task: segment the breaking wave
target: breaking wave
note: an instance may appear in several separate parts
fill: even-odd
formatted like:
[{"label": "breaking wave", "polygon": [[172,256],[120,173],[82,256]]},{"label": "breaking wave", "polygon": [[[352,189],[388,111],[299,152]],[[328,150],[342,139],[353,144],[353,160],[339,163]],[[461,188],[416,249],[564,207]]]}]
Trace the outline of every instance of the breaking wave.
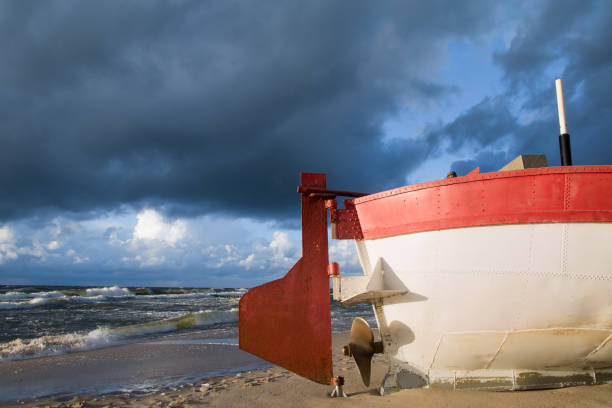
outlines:
[{"label": "breaking wave", "polygon": [[[0,310],[32,308],[55,302],[67,301],[67,297],[62,292],[56,291],[52,291],[50,292],[20,293],[21,292],[10,292],[0,295]],[[17,302],[6,301],[4,300],[17,300]]]},{"label": "breaking wave", "polygon": [[225,291],[216,291],[212,292],[208,295],[218,297],[239,297],[243,295],[246,291],[246,289],[237,289],[239,290]]},{"label": "breaking wave", "polygon": [[86,289],[84,296],[89,297],[93,297],[102,296],[107,298],[110,297],[131,297],[135,296],[130,290],[126,288],[122,288],[118,286],[111,286],[113,287],[91,288]]},{"label": "breaking wave", "polygon": [[234,308],[226,311],[208,310],[185,314],[177,317],[134,325],[112,328],[100,327],[87,333],[72,333],[49,336],[44,336],[29,340],[17,339],[0,345],[0,361],[17,360],[87,350],[124,343],[132,339],[147,335],[170,332],[222,323],[232,323],[238,321],[237,310]]},{"label": "breaking wave", "polygon": [[50,298],[65,297],[65,294],[59,291],[51,291],[47,292],[35,292],[31,293],[17,292],[8,292],[0,295],[0,301],[20,300],[24,300],[36,298]]},{"label": "breaking wave", "polygon": [[246,289],[231,290],[221,289],[193,289],[171,288],[128,288],[116,286],[106,287],[74,289],[56,290],[45,292],[34,292],[30,293],[13,291],[0,294],[0,310],[17,309],[28,309],[45,305],[56,302],[83,303],[93,303],[118,301],[126,299],[183,299],[213,297],[239,297],[246,292]]}]

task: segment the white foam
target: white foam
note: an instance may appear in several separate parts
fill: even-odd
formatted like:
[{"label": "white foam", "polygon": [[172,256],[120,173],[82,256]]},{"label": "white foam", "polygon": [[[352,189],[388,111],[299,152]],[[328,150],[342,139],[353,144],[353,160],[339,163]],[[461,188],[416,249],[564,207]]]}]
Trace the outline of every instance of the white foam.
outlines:
[{"label": "white foam", "polygon": [[43,336],[38,338],[27,340],[17,339],[7,343],[0,344],[0,360],[12,360],[50,355],[101,347],[102,346],[112,344],[114,335],[109,329],[99,328],[84,335],[75,333],[52,336]]},{"label": "white foam", "polygon": [[0,301],[15,300],[23,300],[35,298],[60,298],[66,296],[62,292],[56,291],[52,291],[48,292],[39,292],[31,293],[13,292],[9,292],[0,295]]},{"label": "white foam", "polygon": [[26,299],[30,297],[29,294],[20,292],[8,292],[4,294],[0,294],[0,301],[13,300],[19,300]]},{"label": "white foam", "polygon": [[30,294],[32,296],[30,297],[41,298],[58,298],[65,297],[64,293],[63,293],[59,291],[51,291],[49,292],[38,292]]},{"label": "white foam", "polygon": [[32,299],[27,303],[29,303],[35,306],[52,302],[57,301],[63,301],[67,300],[66,296],[62,295],[63,296],[53,297],[37,297]]},{"label": "white foam", "polygon": [[84,296],[87,297],[94,297],[98,296],[111,297],[131,297],[136,296],[126,288],[122,288],[118,286],[111,286],[113,287],[90,288],[86,289]]},{"label": "white foam", "polygon": [[53,336],[45,336],[28,340],[17,339],[0,345],[0,360],[14,360],[44,356],[93,349],[122,343],[131,338],[151,334],[167,332],[210,325],[220,323],[229,323],[238,321],[237,308],[226,311],[212,310],[203,310],[198,312],[185,314],[177,317],[140,324],[121,327],[112,329],[106,328],[98,328],[84,334],[72,333]]},{"label": "white foam", "polygon": [[222,297],[234,297],[241,296],[246,292],[240,291],[225,291],[223,292],[214,292],[210,294],[211,296]]},{"label": "white foam", "polygon": [[[129,289],[117,286],[109,287],[89,288],[81,295],[73,295],[67,296],[63,293],[59,291],[39,292],[34,293],[8,292],[4,294],[0,294],[0,310],[13,309],[21,309],[30,308],[48,303],[40,299],[57,299],[66,300],[73,303],[90,303],[104,302],[129,298],[141,300],[170,299],[193,299],[211,297],[231,297],[240,295],[244,292],[236,291],[216,292],[209,290],[202,292],[196,292],[176,294],[160,294],[138,295],[133,294]],[[39,300],[32,301],[34,298]]]},{"label": "white foam", "polygon": [[[15,309],[26,309],[31,308],[49,303],[46,299],[53,301],[57,300],[68,301],[72,303],[83,303],[88,304],[112,301],[123,299],[153,300],[158,299],[193,299],[210,297],[212,293],[210,291],[178,294],[135,295],[128,289],[117,286],[86,289],[82,296],[76,295],[67,296],[63,293],[59,291],[29,293],[13,292],[9,292],[0,296],[0,310]],[[229,292],[221,292],[216,296],[223,296]]]},{"label": "white foam", "polygon": [[67,297],[60,293],[61,296],[53,297],[49,296],[45,297],[35,297],[29,300],[20,302],[0,302],[0,310],[21,309],[27,309],[37,307],[46,304],[61,301],[67,301]]}]

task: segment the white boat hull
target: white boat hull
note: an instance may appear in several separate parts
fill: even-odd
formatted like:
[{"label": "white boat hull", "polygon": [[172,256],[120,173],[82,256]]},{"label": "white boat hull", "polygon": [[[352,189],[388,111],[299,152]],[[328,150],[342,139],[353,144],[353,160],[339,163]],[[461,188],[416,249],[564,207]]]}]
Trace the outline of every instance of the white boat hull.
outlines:
[{"label": "white boat hull", "polygon": [[398,373],[403,372],[406,383],[458,388],[521,389],[604,382],[612,379],[612,373],[606,369],[612,366],[612,223],[543,223],[482,226],[420,232],[356,242],[366,282],[375,272],[377,263],[382,264],[385,290],[404,289],[409,293],[372,301],[387,355],[391,362],[391,379],[396,382]]},{"label": "white boat hull", "polygon": [[[382,339],[382,348],[391,365],[380,391],[422,386],[499,390],[543,388],[612,382],[612,166],[565,166],[507,170],[480,174],[478,168],[464,176],[405,186],[369,195],[326,189],[325,174],[301,174],[302,238],[303,255],[284,277],[251,289],[242,296],[239,307],[239,347],[321,384],[339,385],[342,379],[333,375],[328,275],[332,278],[334,298],[344,305],[372,302]],[[356,240],[364,276],[340,276],[340,266],[329,259],[327,248],[327,217],[328,212],[332,238]],[[354,197],[339,208],[337,196]],[[376,343],[371,350],[382,350]]]}]

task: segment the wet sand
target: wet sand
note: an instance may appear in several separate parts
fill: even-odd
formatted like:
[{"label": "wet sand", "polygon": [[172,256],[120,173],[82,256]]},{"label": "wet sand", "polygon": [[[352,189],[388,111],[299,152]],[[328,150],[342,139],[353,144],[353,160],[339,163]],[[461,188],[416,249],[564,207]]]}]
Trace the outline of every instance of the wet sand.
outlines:
[{"label": "wet sand", "polygon": [[[333,387],[316,384],[277,367],[250,371],[223,376],[204,378],[198,381],[169,386],[154,393],[146,394],[139,392],[119,392],[100,396],[82,395],[75,397],[58,397],[22,403],[18,401],[2,404],[6,407],[206,407],[214,406],[225,407],[271,408],[292,406],[309,407],[478,407],[612,407],[612,384],[596,386],[522,392],[499,392],[453,391],[433,389],[418,389],[406,390],[381,397],[376,390],[386,371],[386,362],[383,356],[375,356],[373,367],[371,386],[366,388],[362,383],[353,362],[336,351],[346,342],[348,335],[334,334],[334,373],[346,377],[345,391],[350,397],[346,399],[330,399],[328,395]],[[157,368],[172,369],[172,360],[176,361],[175,366],[182,364],[174,358],[181,353],[180,348],[189,344],[173,344],[178,351],[168,354],[169,361]],[[129,346],[119,346],[128,348],[113,352],[118,359],[129,355]],[[218,346],[226,348],[235,354],[243,354],[248,358],[257,359],[228,346]],[[5,372],[0,377],[0,390],[4,389]],[[231,358],[228,354],[220,353],[220,360]],[[109,352],[117,347],[97,351]],[[79,373],[74,372],[73,380],[79,377]],[[188,359],[193,359],[196,355],[190,354]],[[93,350],[82,354],[90,355]],[[39,359],[27,361],[35,363]]]},{"label": "wet sand", "polygon": [[145,393],[165,387],[195,382],[202,379],[252,369],[271,367],[272,365],[237,348],[237,331],[218,331],[217,335],[226,337],[218,339],[208,337],[212,332],[194,333],[166,336],[152,340],[67,354],[0,363],[0,403],[8,401],[21,401],[53,395],[62,397],[84,394],[98,395],[118,391],[124,391]]}]

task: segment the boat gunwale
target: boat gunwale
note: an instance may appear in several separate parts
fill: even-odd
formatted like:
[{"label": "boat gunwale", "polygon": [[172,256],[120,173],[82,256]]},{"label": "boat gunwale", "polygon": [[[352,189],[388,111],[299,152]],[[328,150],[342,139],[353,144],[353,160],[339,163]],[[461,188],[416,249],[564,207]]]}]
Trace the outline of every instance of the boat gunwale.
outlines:
[{"label": "boat gunwale", "polygon": [[612,165],[589,165],[585,166],[563,166],[515,170],[470,174],[463,176],[446,179],[435,180],[396,188],[356,198],[348,201],[356,205],[405,193],[450,185],[497,179],[524,177],[539,175],[568,174],[599,173],[612,173]]}]

